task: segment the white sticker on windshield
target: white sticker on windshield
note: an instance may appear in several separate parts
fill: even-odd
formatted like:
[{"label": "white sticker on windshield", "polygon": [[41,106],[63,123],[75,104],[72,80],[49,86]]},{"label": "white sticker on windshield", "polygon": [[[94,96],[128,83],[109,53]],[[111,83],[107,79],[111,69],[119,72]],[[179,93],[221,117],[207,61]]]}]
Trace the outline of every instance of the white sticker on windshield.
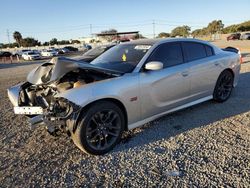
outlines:
[{"label": "white sticker on windshield", "polygon": [[151,45],[136,45],[134,49],[141,50],[146,50],[150,49]]}]

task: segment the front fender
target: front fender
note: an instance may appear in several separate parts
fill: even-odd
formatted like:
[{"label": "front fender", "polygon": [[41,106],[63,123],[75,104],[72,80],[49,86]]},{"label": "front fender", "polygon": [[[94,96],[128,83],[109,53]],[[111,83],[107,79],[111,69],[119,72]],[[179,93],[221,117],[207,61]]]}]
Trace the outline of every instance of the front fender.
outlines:
[{"label": "front fender", "polygon": [[62,93],[56,95],[57,98],[61,97],[66,99],[82,107],[84,107],[89,104],[95,101],[103,99],[115,99],[119,101],[123,104],[126,109],[128,118],[128,124],[135,122],[139,120],[141,116],[140,103],[140,98],[138,75],[131,75],[129,76],[125,76],[97,82],[85,85],[81,87],[68,90]]}]

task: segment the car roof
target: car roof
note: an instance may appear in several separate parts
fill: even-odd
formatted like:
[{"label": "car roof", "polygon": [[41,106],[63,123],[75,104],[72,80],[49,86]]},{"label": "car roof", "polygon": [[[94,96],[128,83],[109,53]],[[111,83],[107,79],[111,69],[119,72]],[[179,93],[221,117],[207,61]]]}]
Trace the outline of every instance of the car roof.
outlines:
[{"label": "car roof", "polygon": [[212,46],[209,42],[202,40],[190,38],[162,38],[164,39],[160,38],[161,39],[157,38],[159,39],[141,39],[128,42],[126,42],[119,45],[127,44],[144,45],[150,45],[159,44],[167,42],[196,42],[206,44]]}]

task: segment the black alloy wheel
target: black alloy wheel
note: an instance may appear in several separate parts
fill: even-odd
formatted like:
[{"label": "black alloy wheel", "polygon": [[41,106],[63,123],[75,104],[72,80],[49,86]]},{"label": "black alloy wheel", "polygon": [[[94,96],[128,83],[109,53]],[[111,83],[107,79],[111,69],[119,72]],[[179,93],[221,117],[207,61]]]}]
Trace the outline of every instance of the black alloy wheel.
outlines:
[{"label": "black alloy wheel", "polygon": [[233,75],[230,71],[226,70],[222,72],[217,81],[214,91],[213,97],[215,101],[219,102],[223,102],[227,100],[230,96],[233,88],[233,83],[234,79]]},{"label": "black alloy wheel", "polygon": [[86,152],[91,154],[98,155],[104,154],[111,150],[119,141],[125,126],[125,122],[124,115],[121,109],[115,104],[111,102],[105,101],[101,101],[103,102],[98,102],[91,106],[87,112],[81,115],[81,120],[78,125],[76,131],[72,137],[73,140],[78,147],[82,150]]}]

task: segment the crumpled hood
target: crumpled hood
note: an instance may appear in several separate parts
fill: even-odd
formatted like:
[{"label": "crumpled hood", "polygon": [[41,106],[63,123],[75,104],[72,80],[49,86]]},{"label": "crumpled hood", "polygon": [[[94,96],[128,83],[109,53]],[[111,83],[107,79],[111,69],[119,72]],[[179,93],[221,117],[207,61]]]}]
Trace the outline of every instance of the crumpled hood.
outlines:
[{"label": "crumpled hood", "polygon": [[50,62],[47,62],[41,65],[34,69],[29,73],[27,77],[27,81],[33,84],[43,84],[58,80],[59,79],[67,73],[77,69],[81,69],[92,70],[103,73],[110,74],[119,75],[123,73],[116,71],[103,68],[87,63],[84,62],[62,57],[56,57],[52,59],[51,58]]}]

